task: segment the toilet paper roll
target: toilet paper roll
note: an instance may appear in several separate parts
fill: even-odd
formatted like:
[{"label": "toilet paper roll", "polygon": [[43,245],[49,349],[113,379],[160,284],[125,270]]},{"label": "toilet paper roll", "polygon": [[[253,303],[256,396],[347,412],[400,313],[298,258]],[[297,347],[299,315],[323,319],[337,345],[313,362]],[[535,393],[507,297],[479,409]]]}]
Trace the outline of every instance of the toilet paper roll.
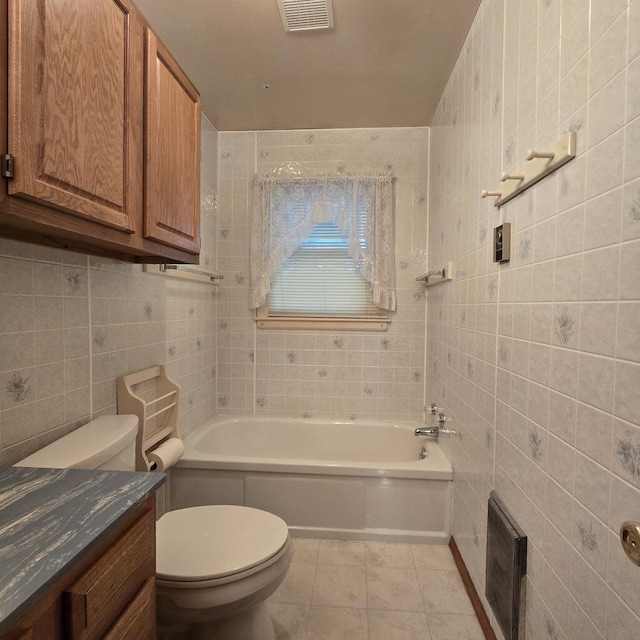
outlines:
[{"label": "toilet paper roll", "polygon": [[160,471],[164,471],[177,463],[184,453],[184,446],[182,441],[178,438],[169,438],[155,449],[147,454],[151,470]]}]

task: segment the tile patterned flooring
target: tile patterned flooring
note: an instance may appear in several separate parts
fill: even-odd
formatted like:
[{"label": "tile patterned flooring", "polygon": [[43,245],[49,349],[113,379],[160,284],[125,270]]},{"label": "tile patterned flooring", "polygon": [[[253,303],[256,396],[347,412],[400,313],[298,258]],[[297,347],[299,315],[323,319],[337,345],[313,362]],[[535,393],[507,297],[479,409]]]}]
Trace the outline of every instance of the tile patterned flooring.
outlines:
[{"label": "tile patterned flooring", "polygon": [[294,556],[287,577],[281,586],[267,601],[278,640],[485,640],[448,547],[439,545],[405,544],[293,538]]}]

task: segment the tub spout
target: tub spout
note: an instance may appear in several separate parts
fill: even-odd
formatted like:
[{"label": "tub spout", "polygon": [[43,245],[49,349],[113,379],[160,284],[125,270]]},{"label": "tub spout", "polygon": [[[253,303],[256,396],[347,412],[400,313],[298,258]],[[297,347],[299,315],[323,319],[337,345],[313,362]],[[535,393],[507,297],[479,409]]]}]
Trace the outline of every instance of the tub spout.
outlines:
[{"label": "tub spout", "polygon": [[416,436],[425,436],[435,438],[437,438],[439,434],[439,426],[433,427],[420,427],[415,429],[414,434]]},{"label": "tub spout", "polygon": [[[427,427],[420,427],[415,429],[414,434],[416,436],[423,436],[435,438],[437,439],[439,435],[456,435],[456,430],[446,429],[438,425],[439,426]],[[443,425],[443,422],[439,423]]]}]

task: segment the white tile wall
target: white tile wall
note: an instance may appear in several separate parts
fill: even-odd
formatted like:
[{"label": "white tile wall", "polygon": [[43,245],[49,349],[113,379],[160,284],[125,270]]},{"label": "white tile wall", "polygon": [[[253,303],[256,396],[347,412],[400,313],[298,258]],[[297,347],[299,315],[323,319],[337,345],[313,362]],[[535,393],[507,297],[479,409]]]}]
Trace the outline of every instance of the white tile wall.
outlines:
[{"label": "white tile wall", "polygon": [[[158,363],[165,363],[171,376],[182,386],[181,426],[185,434],[215,410],[215,320],[216,306],[215,289],[209,285],[184,282],[142,273],[139,265],[97,258],[6,239],[0,239],[0,447],[0,464],[11,464],[95,416],[116,412],[115,380],[117,376]],[[202,184],[201,200],[202,264],[215,264],[215,247],[217,160],[217,132],[207,119],[202,120]]]},{"label": "white tile wall", "polygon": [[[486,499],[495,488],[530,536],[527,639],[633,638],[640,627],[640,573],[624,556],[616,534],[623,520],[640,519],[640,305],[640,185],[639,0],[484,0],[439,106],[431,137],[430,255],[437,261],[455,260],[459,277],[453,284],[428,290],[427,400],[446,407],[462,435],[445,443],[455,468],[454,533],[479,592],[483,594],[486,533]],[[497,184],[501,173],[522,164],[528,148],[543,148],[569,130],[578,131],[578,158],[498,211],[478,193]],[[500,266],[492,262],[488,245],[493,228],[502,221],[512,223],[512,261]]]},{"label": "white tile wall", "polygon": [[[429,131],[425,128],[379,129],[220,133],[220,208],[218,238],[219,255],[218,266],[226,281],[220,292],[218,312],[218,413],[262,413],[272,415],[330,417],[336,419],[364,418],[385,419],[421,419],[424,400],[424,360],[425,340],[424,289],[414,278],[427,270],[425,253],[427,225]],[[398,310],[393,315],[389,330],[384,333],[348,332],[319,332],[256,330],[252,311],[248,308],[249,222],[252,204],[252,179],[256,175],[366,175],[393,174],[396,178],[396,255]]]},{"label": "white tile wall", "polygon": [[[616,534],[623,519],[640,519],[640,29],[640,0],[484,0],[441,102],[433,128],[221,133],[203,123],[203,262],[225,273],[217,295],[206,285],[177,283],[142,274],[138,267],[0,239],[0,463],[11,463],[97,414],[115,409],[115,376],[155,362],[165,362],[183,389],[183,426],[186,432],[211,413],[263,413],[274,415],[420,419],[425,399],[445,408],[460,434],[444,443],[454,464],[454,534],[479,591],[483,594],[486,504],[490,489],[496,489],[530,536],[526,638],[630,640],[640,627],[640,573],[623,556]],[[256,174],[393,173],[397,178],[397,268],[399,308],[387,333],[257,331],[247,304],[251,179]],[[497,183],[501,172],[517,168],[529,148],[543,148],[569,129],[578,133],[578,157],[499,211],[477,195]],[[426,269],[427,236],[430,268],[454,260],[457,273],[455,282],[429,289],[425,320],[425,290],[413,280]],[[502,221],[513,223],[512,260],[498,267],[491,259],[492,229]]]}]

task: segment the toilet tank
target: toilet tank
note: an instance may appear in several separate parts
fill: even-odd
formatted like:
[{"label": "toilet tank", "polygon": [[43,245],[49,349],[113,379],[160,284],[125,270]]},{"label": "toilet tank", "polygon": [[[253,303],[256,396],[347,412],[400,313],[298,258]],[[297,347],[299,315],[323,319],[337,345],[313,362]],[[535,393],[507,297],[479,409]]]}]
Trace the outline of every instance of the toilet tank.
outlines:
[{"label": "toilet tank", "polygon": [[15,464],[15,466],[50,468],[77,468],[131,471],[135,471],[135,451],[138,420],[135,415],[109,415],[97,418],[66,435]]}]

